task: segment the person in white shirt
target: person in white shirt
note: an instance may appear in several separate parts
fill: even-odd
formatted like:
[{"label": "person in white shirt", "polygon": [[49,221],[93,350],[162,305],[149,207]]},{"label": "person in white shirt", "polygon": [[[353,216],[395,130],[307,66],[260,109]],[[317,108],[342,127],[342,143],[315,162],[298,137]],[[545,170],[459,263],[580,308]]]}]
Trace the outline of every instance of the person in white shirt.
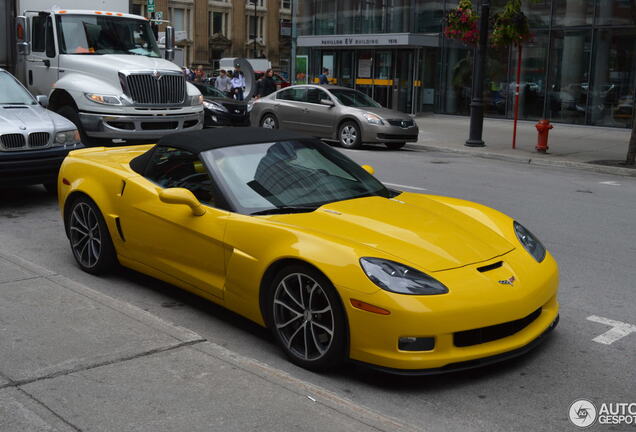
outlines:
[{"label": "person in white shirt", "polygon": [[232,92],[235,98],[240,101],[244,101],[244,95],[245,81],[243,73],[240,71],[240,67],[237,65],[232,78],[231,81]]}]

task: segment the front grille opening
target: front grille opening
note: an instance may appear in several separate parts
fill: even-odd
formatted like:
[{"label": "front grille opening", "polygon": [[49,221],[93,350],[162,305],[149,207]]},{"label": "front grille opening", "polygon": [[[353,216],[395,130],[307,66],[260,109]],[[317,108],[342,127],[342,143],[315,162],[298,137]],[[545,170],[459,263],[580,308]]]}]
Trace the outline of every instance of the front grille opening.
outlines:
[{"label": "front grille opening", "polygon": [[135,128],[134,123],[130,122],[118,121],[110,121],[106,123],[112,127],[119,129],[126,130],[134,130]]},{"label": "front grille opening", "polygon": [[500,261],[495,263],[477,268],[478,271],[483,273],[484,272],[490,271],[501,267],[503,265],[503,261]]},{"label": "front grille opening", "polygon": [[49,141],[50,134],[46,132],[34,132],[29,135],[29,147],[35,148],[39,147],[43,147],[47,145]]},{"label": "front grille opening", "polygon": [[0,142],[3,148],[7,150],[11,150],[23,148],[26,146],[26,141],[24,135],[20,134],[5,134],[0,136]]},{"label": "front grille opening", "polygon": [[135,103],[144,104],[183,104],[186,94],[186,85],[184,75],[179,73],[161,73],[157,76],[141,73],[143,74],[131,74],[126,77],[126,86],[128,95],[132,98]]},{"label": "front grille opening", "polygon": [[177,129],[178,125],[178,122],[174,121],[172,122],[145,122],[141,123],[141,126],[143,130],[172,130]]},{"label": "front grille opening", "polygon": [[412,120],[388,119],[388,123],[393,126],[397,126],[404,127],[404,128],[411,127],[414,125],[414,121]]},{"label": "front grille opening", "polygon": [[382,139],[403,140],[415,140],[419,137],[416,135],[402,135],[390,134],[378,133],[378,138]]},{"label": "front grille opening", "polygon": [[496,325],[453,333],[453,338],[455,347],[464,347],[476,345],[489,342],[510,336],[524,329],[540,316],[542,309],[539,308],[524,318]]},{"label": "front grille opening", "polygon": [[199,122],[198,120],[186,120],[188,121],[184,121],[183,127],[186,128],[188,128],[196,126]]}]

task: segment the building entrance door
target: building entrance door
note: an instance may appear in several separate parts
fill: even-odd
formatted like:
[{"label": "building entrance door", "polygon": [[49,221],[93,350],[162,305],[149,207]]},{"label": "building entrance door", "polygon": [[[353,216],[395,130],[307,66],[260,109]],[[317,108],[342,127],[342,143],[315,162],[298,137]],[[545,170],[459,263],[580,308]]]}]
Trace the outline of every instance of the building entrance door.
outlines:
[{"label": "building entrance door", "polygon": [[414,57],[413,50],[396,50],[396,57],[394,71],[394,77],[392,81],[392,87],[393,91],[391,104],[391,108],[402,112],[411,113],[413,104],[414,66]]}]

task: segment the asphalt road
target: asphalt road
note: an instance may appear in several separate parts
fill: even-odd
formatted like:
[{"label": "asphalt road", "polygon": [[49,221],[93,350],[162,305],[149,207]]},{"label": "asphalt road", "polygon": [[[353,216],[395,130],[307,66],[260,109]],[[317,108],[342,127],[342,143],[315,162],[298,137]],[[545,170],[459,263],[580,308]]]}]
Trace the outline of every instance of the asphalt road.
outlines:
[{"label": "asphalt road", "polygon": [[[13,253],[197,332],[209,340],[247,356],[260,360],[378,411],[426,430],[447,431],[576,430],[568,421],[568,408],[575,399],[584,398],[600,402],[636,402],[636,331],[608,344],[592,340],[611,329],[610,325],[588,320],[590,315],[636,325],[636,179],[558,168],[550,168],[417,150],[414,146],[399,152],[370,147],[360,151],[344,151],[359,163],[369,163],[376,168],[376,176],[393,187],[411,191],[453,196],[481,202],[510,214],[536,233],[559,261],[561,272],[561,323],[544,345],[526,356],[486,368],[432,377],[401,377],[382,374],[357,365],[348,365],[336,373],[319,375],[297,368],[286,361],[265,330],[225,310],[166,284],[129,271],[99,279],[82,272],[76,267],[63,231],[55,199],[47,195],[41,187],[0,190],[0,245]],[[592,430],[636,430],[635,426],[596,426]]]}]

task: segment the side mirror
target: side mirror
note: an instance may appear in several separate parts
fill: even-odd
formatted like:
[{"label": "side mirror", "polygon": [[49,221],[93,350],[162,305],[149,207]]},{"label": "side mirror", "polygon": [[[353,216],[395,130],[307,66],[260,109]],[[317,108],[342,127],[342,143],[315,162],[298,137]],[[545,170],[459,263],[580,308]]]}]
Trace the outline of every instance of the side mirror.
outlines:
[{"label": "side mirror", "polygon": [[371,166],[366,164],[361,166],[365,171],[371,175],[374,175],[375,171],[375,169]]},{"label": "side mirror", "polygon": [[24,16],[18,16],[16,19],[16,28],[17,50],[17,54],[26,56],[30,55],[31,51],[30,37],[27,18]]},{"label": "side mirror", "polygon": [[320,102],[320,104],[325,105],[331,107],[335,106],[335,103],[330,99],[321,99]]},{"label": "side mirror", "polygon": [[175,53],[174,51],[175,45],[175,34],[174,27],[167,25],[165,35],[165,58],[170,61],[173,61]]},{"label": "side mirror", "polygon": [[188,189],[182,188],[169,188],[160,191],[159,198],[161,202],[169,204],[177,204],[186,205],[190,207],[194,216],[200,216],[205,215],[206,211],[197,198]]},{"label": "side mirror", "polygon": [[44,95],[37,95],[36,98],[37,102],[42,106],[46,108],[47,107],[49,103],[49,99],[48,96]]}]

